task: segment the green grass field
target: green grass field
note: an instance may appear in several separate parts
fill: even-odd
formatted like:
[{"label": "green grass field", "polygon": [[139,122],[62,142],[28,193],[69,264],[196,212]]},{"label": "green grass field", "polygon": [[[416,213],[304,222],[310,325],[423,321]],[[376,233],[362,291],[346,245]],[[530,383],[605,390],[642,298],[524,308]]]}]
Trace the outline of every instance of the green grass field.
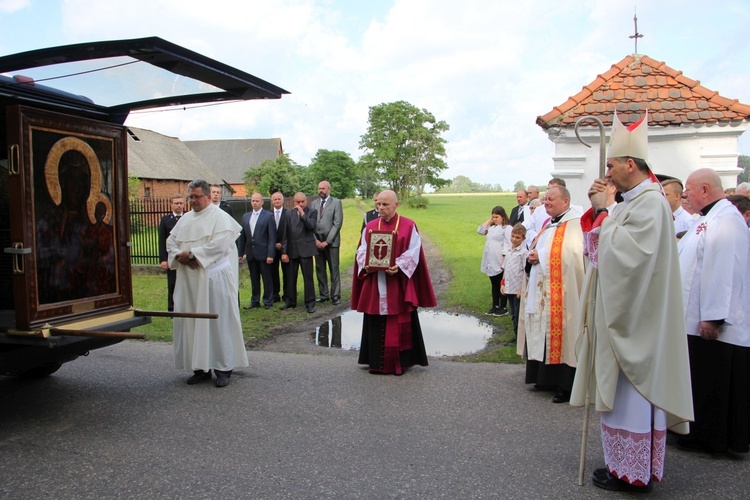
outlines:
[{"label": "green grass field", "polygon": [[[482,315],[491,305],[489,278],[480,271],[480,263],[486,238],[476,232],[478,225],[488,219],[494,206],[503,205],[508,213],[515,204],[515,193],[497,194],[466,194],[426,195],[430,206],[426,209],[411,209],[404,205],[399,208],[399,213],[415,220],[421,233],[435,244],[452,276],[452,280],[447,291],[440,299],[439,306],[453,311]],[[363,212],[372,208],[372,201],[347,199],[343,201],[344,215],[341,247],[342,301],[349,301],[350,270],[359,238]],[[462,357],[466,361],[521,362],[515,351],[515,344],[509,344],[513,337],[510,316],[499,318],[484,316],[486,320],[495,326],[496,333],[489,342],[489,348],[481,353]],[[240,311],[245,337],[250,340],[263,338],[269,330],[283,325],[287,322],[303,321],[306,314],[304,308],[297,308],[280,315],[278,309],[267,310]],[[134,300],[137,308],[149,310],[166,310],[166,279],[164,275],[139,275],[134,276]],[[170,319],[154,318],[152,324],[141,329],[153,340],[171,340],[172,328]],[[242,304],[249,303],[250,289],[248,272],[246,266],[241,270],[240,299]],[[297,289],[302,293],[302,279]]]}]

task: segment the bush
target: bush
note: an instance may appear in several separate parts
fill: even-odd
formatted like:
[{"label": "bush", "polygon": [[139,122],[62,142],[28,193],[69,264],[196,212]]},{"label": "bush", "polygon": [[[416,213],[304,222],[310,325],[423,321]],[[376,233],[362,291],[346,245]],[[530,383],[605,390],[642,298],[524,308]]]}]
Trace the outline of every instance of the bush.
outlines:
[{"label": "bush", "polygon": [[407,199],[407,207],[415,209],[427,209],[429,204],[429,199],[419,196],[417,197],[412,197]]}]

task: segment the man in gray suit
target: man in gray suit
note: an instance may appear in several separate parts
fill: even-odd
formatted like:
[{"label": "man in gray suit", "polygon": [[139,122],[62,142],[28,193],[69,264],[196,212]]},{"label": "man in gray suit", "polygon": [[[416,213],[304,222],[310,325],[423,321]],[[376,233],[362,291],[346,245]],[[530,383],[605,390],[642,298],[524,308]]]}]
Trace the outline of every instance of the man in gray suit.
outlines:
[{"label": "man in gray suit", "polygon": [[[311,203],[311,208],[315,210],[318,214],[315,232],[318,253],[315,258],[316,270],[320,298],[316,301],[322,303],[331,298],[333,305],[340,305],[340,284],[339,261],[340,232],[343,222],[343,211],[341,201],[330,196],[331,186],[328,181],[321,181],[318,186],[318,198]],[[326,269],[327,264],[331,277],[331,286],[329,291]]]},{"label": "man in gray suit", "polygon": [[304,301],[308,313],[313,313],[315,306],[315,291],[314,286],[312,257],[318,253],[314,231],[316,226],[317,218],[316,210],[307,207],[307,197],[303,192],[297,192],[294,197],[294,208],[285,212],[285,229],[282,235],[281,252],[281,261],[288,264],[286,275],[287,282],[285,283],[286,295],[285,305],[280,308],[284,310],[296,307],[297,303],[297,283],[298,271],[301,266],[304,284]]}]

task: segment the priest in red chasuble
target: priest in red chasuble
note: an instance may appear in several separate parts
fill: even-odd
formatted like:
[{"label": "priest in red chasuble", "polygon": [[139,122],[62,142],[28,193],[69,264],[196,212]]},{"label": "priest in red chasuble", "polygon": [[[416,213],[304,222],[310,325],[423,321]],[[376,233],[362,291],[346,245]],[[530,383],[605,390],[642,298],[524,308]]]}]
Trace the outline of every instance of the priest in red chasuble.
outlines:
[{"label": "priest in red chasuble", "polygon": [[437,304],[433,290],[419,234],[415,222],[397,213],[399,202],[395,192],[388,190],[379,193],[376,205],[380,216],[366,225],[357,251],[351,299],[351,308],[364,313],[362,337],[358,364],[368,364],[371,373],[391,373],[401,376],[407,368],[416,365],[427,366],[428,362],[423,338],[417,312],[418,307],[433,307]]}]

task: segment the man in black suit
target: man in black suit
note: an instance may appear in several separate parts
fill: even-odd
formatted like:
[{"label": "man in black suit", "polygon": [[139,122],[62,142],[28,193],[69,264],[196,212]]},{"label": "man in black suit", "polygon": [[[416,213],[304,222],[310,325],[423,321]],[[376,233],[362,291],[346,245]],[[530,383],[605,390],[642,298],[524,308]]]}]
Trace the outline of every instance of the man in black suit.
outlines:
[{"label": "man in black suit", "polygon": [[377,209],[377,198],[380,193],[381,192],[377,191],[373,194],[373,203],[375,207],[373,210],[366,212],[363,220],[362,227],[360,232],[363,231],[367,223],[379,217],[379,213]]},{"label": "man in black suit", "polygon": [[297,281],[298,271],[301,266],[304,284],[304,300],[308,314],[315,311],[315,291],[313,277],[313,268],[312,257],[318,254],[315,235],[314,231],[317,223],[317,211],[306,206],[307,198],[304,193],[298,192],[294,197],[294,209],[287,211],[285,230],[282,240],[282,262],[289,262],[286,285],[287,299],[281,309],[287,309],[296,307],[297,301]]},{"label": "man in black suit", "polygon": [[168,255],[166,247],[166,241],[175,225],[184,212],[185,200],[182,194],[175,194],[170,198],[171,208],[171,213],[162,217],[160,223],[158,232],[159,238],[159,253],[160,267],[167,272],[168,290],[168,311],[174,311],[173,295],[176,281],[177,270],[169,269],[168,260]]},{"label": "man in black suit", "polygon": [[522,190],[517,191],[517,198],[518,206],[514,207],[511,211],[510,218],[510,225],[515,227],[515,223],[524,222],[526,214],[525,213],[527,205],[529,200],[527,191],[522,189]]},{"label": "man in black suit", "polygon": [[[286,226],[286,213],[289,211],[283,207],[284,202],[284,198],[281,192],[276,192],[271,195],[272,212],[276,228],[276,239],[274,260],[271,266],[271,270],[273,285],[273,302],[275,303],[286,299],[286,288],[288,264],[281,261],[282,249],[282,241]],[[281,280],[280,277],[280,269],[281,271]]]},{"label": "man in black suit", "polygon": [[217,184],[212,184],[210,187],[211,193],[210,195],[212,203],[216,205],[228,214],[233,217],[233,210],[231,206],[227,202],[222,200],[222,186]]},{"label": "man in black suit", "polygon": [[[271,309],[273,305],[273,288],[270,264],[274,261],[276,237],[276,230],[273,216],[267,211],[263,210],[263,196],[259,193],[253,193],[251,200],[252,211],[243,215],[242,224],[242,231],[240,237],[240,248],[244,249],[243,254],[247,261],[251,277],[251,290],[252,296],[250,305],[244,308],[249,309],[260,307],[260,284],[261,278],[263,283],[263,303],[266,309]],[[242,263],[243,257],[239,257]]]}]

